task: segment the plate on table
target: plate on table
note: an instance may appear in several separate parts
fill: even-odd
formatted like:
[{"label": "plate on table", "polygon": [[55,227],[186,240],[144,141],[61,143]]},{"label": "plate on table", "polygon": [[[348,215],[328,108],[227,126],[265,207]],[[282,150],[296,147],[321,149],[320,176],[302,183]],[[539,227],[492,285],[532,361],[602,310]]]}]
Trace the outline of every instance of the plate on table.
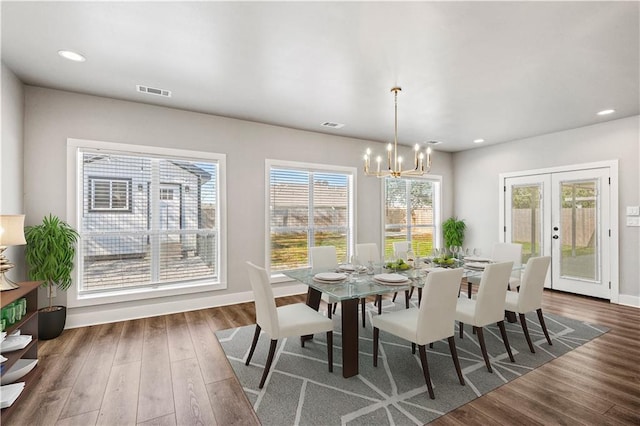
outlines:
[{"label": "plate on table", "polygon": [[35,367],[38,362],[38,359],[20,359],[1,377],[0,384],[3,385],[9,384],[18,380],[27,374]]},{"label": "plate on table", "polygon": [[484,269],[488,264],[489,263],[475,262],[467,262],[464,266],[470,269],[484,270]]},{"label": "plate on table", "polygon": [[378,274],[373,277],[376,282],[387,285],[405,285],[411,281],[405,276],[398,274]]},{"label": "plate on table", "polygon": [[491,259],[483,257],[467,256],[464,257],[465,262],[491,262]]},{"label": "plate on table", "polygon": [[445,270],[448,268],[438,267],[429,267],[424,269],[427,273],[430,272],[432,272]]},{"label": "plate on table", "polygon": [[342,264],[338,266],[338,270],[349,272],[357,272],[355,271],[361,272],[366,270],[367,268],[366,267],[361,265],[346,264]]},{"label": "plate on table", "polygon": [[343,273],[325,272],[321,272],[323,273],[318,273],[313,276],[314,280],[316,281],[328,283],[341,281],[347,278],[347,275]]}]

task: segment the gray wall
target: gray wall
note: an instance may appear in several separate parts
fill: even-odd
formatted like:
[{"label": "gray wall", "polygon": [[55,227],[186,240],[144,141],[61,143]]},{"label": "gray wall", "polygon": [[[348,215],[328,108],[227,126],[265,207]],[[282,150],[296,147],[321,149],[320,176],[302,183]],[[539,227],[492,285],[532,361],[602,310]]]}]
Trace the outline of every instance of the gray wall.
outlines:
[{"label": "gray wall", "polygon": [[461,152],[453,155],[454,177],[454,210],[459,217],[465,220],[468,226],[466,244],[482,248],[484,253],[489,253],[493,242],[497,241],[499,221],[498,198],[499,174],[503,173],[617,159],[619,160],[619,220],[620,294],[640,297],[639,275],[639,256],[638,252],[640,228],[626,226],[626,206],[640,204],[638,160],[640,153],[640,117],[636,116],[599,124]]},{"label": "gray wall", "polygon": [[[265,231],[264,206],[264,168],[265,158],[358,167],[356,212],[357,216],[357,240],[363,242],[379,242],[381,237],[381,185],[379,179],[363,176],[360,169],[365,148],[369,146],[375,151],[383,152],[385,146],[365,141],[291,129],[168,108],[35,87],[25,86],[25,162],[31,170],[39,171],[25,175],[25,210],[28,214],[27,224],[38,222],[50,212],[66,218],[66,138],[75,138],[222,153],[227,155],[228,288],[219,294],[250,291],[244,267],[245,259],[262,265],[265,259],[264,244]],[[452,172],[450,154],[437,152],[434,156],[433,173],[443,175],[443,194],[451,194]],[[447,217],[452,212],[453,198],[449,195],[444,198],[443,216]],[[56,302],[65,303],[66,295],[59,295]]]},{"label": "gray wall", "polygon": [[[24,214],[23,201],[23,142],[24,106],[24,92],[23,85],[12,72],[2,63],[1,68],[1,122],[0,165],[0,214]],[[23,252],[24,254],[24,246],[9,247],[4,254],[16,267],[6,274],[13,281],[22,281],[26,279]]]}]

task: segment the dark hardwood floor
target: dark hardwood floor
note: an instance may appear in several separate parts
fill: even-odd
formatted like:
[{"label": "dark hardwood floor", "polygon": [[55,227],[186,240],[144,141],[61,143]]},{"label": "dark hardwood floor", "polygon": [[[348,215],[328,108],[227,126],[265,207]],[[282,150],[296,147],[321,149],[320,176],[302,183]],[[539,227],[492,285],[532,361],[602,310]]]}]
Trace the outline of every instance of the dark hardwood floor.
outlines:
[{"label": "dark hardwood floor", "polygon": [[[3,425],[192,425],[250,425],[259,423],[212,332],[254,323],[254,304],[237,305],[67,330],[57,339],[40,343],[39,366],[42,370],[41,380],[8,420],[2,419]],[[433,422],[437,425],[539,424],[640,425],[640,309],[610,304],[603,301],[545,290],[543,311],[607,326],[611,331],[577,349],[465,405]],[[279,305],[304,301],[304,296],[278,298]]]}]

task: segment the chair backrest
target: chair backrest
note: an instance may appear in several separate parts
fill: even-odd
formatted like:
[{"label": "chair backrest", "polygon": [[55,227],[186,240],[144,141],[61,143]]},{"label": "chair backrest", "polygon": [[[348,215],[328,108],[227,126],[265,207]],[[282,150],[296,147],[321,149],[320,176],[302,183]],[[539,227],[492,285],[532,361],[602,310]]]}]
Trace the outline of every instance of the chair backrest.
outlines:
[{"label": "chair backrest", "polygon": [[356,256],[359,262],[365,265],[369,262],[380,262],[380,253],[378,247],[376,243],[361,243],[356,245]]},{"label": "chair backrest", "polygon": [[487,265],[484,270],[482,275],[476,300],[475,315],[475,325],[482,326],[500,321],[504,319],[504,309],[509,278],[513,267],[513,261],[495,263]]},{"label": "chair backrest", "polygon": [[491,259],[495,262],[503,262],[512,261],[515,267],[519,267],[522,262],[522,244],[512,243],[496,243],[493,245]]},{"label": "chair backrest", "polygon": [[463,268],[432,271],[427,276],[420,304],[416,334],[416,344],[424,344],[452,336],[455,332],[454,326],[458,293],[463,273]]},{"label": "chair backrest", "polygon": [[256,312],[256,322],[265,332],[271,336],[277,336],[279,328],[275,299],[273,293],[268,274],[265,269],[248,261],[246,262],[248,269],[249,277],[253,292]]},{"label": "chair backrest", "polygon": [[524,313],[529,312],[542,307],[542,296],[545,282],[551,260],[550,256],[530,258],[526,265],[520,287],[518,297],[518,311]]},{"label": "chair backrest", "polygon": [[325,271],[331,269],[336,269],[338,266],[336,249],[335,246],[316,246],[310,248],[310,256],[311,266],[313,271]]},{"label": "chair backrest", "polygon": [[393,243],[394,256],[397,258],[401,258],[405,260],[407,259],[407,254],[410,249],[410,242],[408,241],[399,241]]}]

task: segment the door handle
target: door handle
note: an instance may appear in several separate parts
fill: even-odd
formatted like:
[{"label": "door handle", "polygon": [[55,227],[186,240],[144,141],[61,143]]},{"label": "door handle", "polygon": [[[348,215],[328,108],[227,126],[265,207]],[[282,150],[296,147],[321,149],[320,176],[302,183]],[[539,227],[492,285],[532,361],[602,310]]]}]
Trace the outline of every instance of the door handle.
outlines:
[{"label": "door handle", "polygon": [[553,235],[552,237],[553,239],[557,239],[560,237],[557,235]]}]

